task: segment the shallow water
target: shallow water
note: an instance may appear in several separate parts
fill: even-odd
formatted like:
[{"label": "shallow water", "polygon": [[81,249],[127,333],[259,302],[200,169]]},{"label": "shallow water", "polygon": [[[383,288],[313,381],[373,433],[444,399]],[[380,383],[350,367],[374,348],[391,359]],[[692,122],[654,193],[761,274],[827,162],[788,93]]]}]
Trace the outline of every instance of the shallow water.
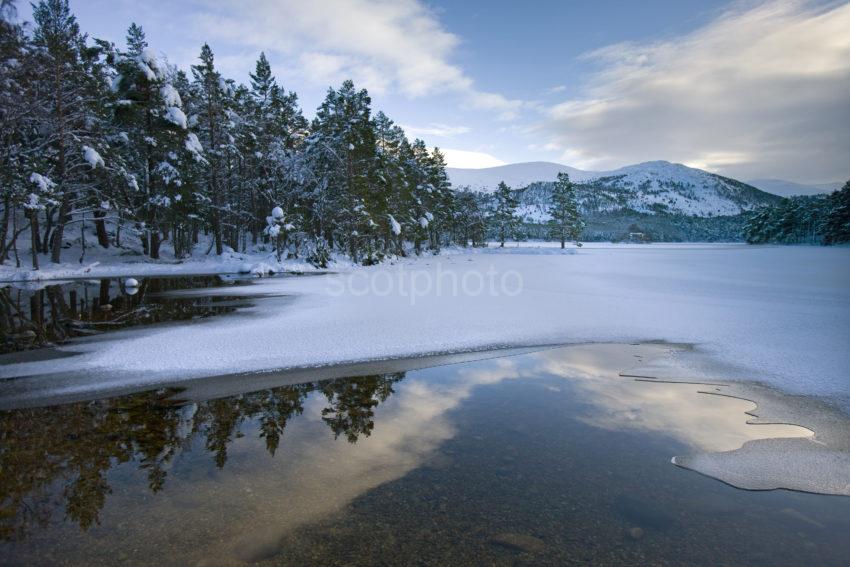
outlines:
[{"label": "shallow water", "polygon": [[[259,378],[241,377],[242,394],[211,398],[215,385],[166,388],[122,397],[0,413],[0,556],[10,564],[112,564],[116,562],[207,565],[268,564],[429,564],[693,563],[846,564],[850,554],[850,498],[783,491],[747,492],[670,464],[671,457],[694,452],[733,450],[749,440],[770,437],[810,437],[812,432],[796,426],[747,425],[751,402],[701,393],[706,385],[641,382],[618,373],[666,350],[664,345],[585,345],[415,370],[257,389]],[[224,390],[239,382],[229,379]]]},{"label": "shallow water", "polygon": [[[185,321],[229,313],[250,305],[249,298],[244,294],[238,297],[228,296],[223,288],[250,285],[254,279],[248,276],[212,275],[174,277],[78,279],[50,283],[28,282],[0,287],[0,354],[38,348],[52,344],[59,344],[75,338],[92,336],[129,327],[176,321]],[[200,290],[216,289],[216,294],[201,294]],[[183,294],[175,295],[176,290],[183,290]]]}]

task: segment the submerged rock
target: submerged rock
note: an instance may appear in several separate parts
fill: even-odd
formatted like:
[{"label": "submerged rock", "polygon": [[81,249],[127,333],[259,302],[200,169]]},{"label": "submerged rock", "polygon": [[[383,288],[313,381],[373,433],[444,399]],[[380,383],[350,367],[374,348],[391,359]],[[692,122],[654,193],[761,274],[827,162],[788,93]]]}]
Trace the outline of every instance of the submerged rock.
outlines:
[{"label": "submerged rock", "polygon": [[546,546],[545,541],[530,535],[510,532],[506,532],[498,534],[491,538],[490,542],[495,545],[507,548],[516,551],[531,553],[538,553],[544,550]]},{"label": "submerged rock", "polygon": [[671,514],[664,510],[654,503],[647,500],[640,499],[629,495],[620,495],[616,500],[614,506],[616,513],[625,519],[640,525],[656,529],[665,529],[671,526],[675,520]]}]

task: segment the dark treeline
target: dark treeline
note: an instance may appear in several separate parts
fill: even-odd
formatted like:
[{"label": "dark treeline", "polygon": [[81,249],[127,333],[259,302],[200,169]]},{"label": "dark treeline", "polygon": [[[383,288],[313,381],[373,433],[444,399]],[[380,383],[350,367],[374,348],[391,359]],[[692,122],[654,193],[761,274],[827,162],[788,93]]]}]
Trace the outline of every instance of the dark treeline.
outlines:
[{"label": "dark treeline", "polygon": [[761,209],[751,214],[744,228],[744,234],[746,241],[753,244],[762,243],[772,243],[795,244],[801,243],[818,244],[836,244],[850,242],[850,180],[841,189],[827,196],[800,196],[784,199],[780,204]]},{"label": "dark treeline", "polygon": [[247,86],[221,76],[211,48],[206,44],[188,73],[173,66],[147,42],[141,26],[130,25],[124,46],[89,37],[81,31],[66,0],[42,0],[33,6],[33,24],[18,24],[12,0],[2,0],[0,44],[0,207],[0,262],[33,263],[82,259],[91,246],[131,248],[152,258],[244,251],[259,246],[285,257],[302,257],[323,266],[333,250],[364,264],[376,262],[389,255],[438,250],[447,243],[465,244],[479,237],[482,214],[475,199],[451,191],[442,154],[419,140],[409,141],[402,129],[380,111],[373,115],[370,96],[350,81],[328,91],[313,120],[304,118],[296,95],[277,84],[267,58],[261,54]]}]

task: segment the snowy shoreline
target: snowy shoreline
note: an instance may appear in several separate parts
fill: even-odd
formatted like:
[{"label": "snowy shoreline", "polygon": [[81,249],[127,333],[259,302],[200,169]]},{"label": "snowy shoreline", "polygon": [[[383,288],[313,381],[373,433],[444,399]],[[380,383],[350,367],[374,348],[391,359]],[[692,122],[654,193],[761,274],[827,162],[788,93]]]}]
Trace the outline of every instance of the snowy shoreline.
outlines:
[{"label": "snowy shoreline", "polygon": [[[166,277],[250,273],[263,276],[272,273],[299,273],[349,270],[359,268],[346,257],[338,255],[332,258],[330,268],[318,268],[303,260],[276,260],[273,253],[236,253],[231,251],[221,256],[194,257],[183,260],[114,261],[116,256],[94,256],[95,260],[83,263],[64,262],[60,264],[47,264],[36,270],[26,267],[17,268],[9,265],[0,265],[0,285],[18,282],[37,282],[97,278],[136,277]],[[490,242],[486,248],[471,248],[449,247],[436,256],[427,254],[419,258],[439,258],[457,254],[508,253],[519,251],[525,254],[541,253],[545,254],[560,253],[571,254],[576,252],[576,248],[571,246],[561,252],[559,243],[547,241],[506,242],[504,249],[497,242]],[[603,249],[696,249],[725,247],[744,248],[749,246],[739,242],[721,243],[619,243],[593,242],[582,245],[584,250]],[[416,261],[417,257],[399,257],[388,263]]]},{"label": "snowy shoreline", "polygon": [[38,270],[0,266],[0,285],[17,282],[39,282],[94,278],[137,277],[174,277],[204,275],[251,273],[258,275],[289,272],[298,273],[321,271],[306,262],[289,260],[278,263],[272,256],[266,255],[261,256],[233,255],[232,257],[220,258],[191,259],[186,261],[158,262],[126,262],[112,263],[92,262],[86,265],[66,263],[46,266]]},{"label": "snowy shoreline", "polygon": [[[58,348],[77,355],[60,362],[9,364],[0,367],[0,378],[57,372],[81,372],[104,381],[161,381],[166,377],[189,378],[432,354],[476,350],[495,345],[514,346],[592,342],[664,341],[698,345],[699,352],[688,359],[693,378],[758,380],[795,392],[850,400],[845,370],[850,367],[846,346],[850,341],[850,248],[750,247],[739,245],[589,245],[574,253],[554,248],[448,251],[445,255],[403,259],[371,267],[333,266],[338,273],[306,278],[258,278],[250,289],[230,288],[228,294],[256,294],[268,296],[240,313],[190,325],[144,328],[110,333],[107,340]],[[491,271],[499,276],[514,272],[521,275],[523,287],[520,294],[463,293],[464,276],[486,277]],[[385,286],[427,281],[437,284],[442,275],[453,276],[459,284],[452,290],[450,277],[442,294],[436,285],[420,296]],[[182,265],[171,270],[187,273]]]}]

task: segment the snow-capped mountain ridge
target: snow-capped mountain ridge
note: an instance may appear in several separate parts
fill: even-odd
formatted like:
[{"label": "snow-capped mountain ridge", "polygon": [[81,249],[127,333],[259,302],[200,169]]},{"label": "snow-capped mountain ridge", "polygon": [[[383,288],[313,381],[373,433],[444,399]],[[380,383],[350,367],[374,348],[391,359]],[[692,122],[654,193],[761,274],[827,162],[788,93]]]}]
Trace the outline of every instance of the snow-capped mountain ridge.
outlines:
[{"label": "snow-capped mountain ridge", "polygon": [[523,187],[535,182],[544,181],[553,181],[559,171],[566,171],[574,181],[582,181],[594,178],[600,173],[586,171],[552,162],[524,162],[482,169],[447,168],[447,172],[454,187],[459,188],[464,187],[478,191],[492,192],[501,180],[513,187]]},{"label": "snow-capped mountain ridge", "polygon": [[747,183],[764,191],[785,197],[801,195],[811,196],[812,195],[827,194],[840,189],[844,183],[836,182],[821,184],[804,184],[778,179],[754,179],[746,181]]},{"label": "snow-capped mountain ridge", "polygon": [[612,171],[596,172],[585,171],[547,162],[536,162],[504,166],[482,170],[461,170],[449,168],[448,172],[454,186],[491,192],[502,179],[516,189],[539,183],[541,191],[532,191],[523,200],[523,211],[536,221],[544,220],[547,204],[548,187],[556,178],[558,171],[566,171],[574,182],[579,183],[579,202],[587,212],[612,211],[626,209],[649,214],[666,213],[705,217],[733,215],[778,201],[778,197],[736,180],[683,165],[662,161],[651,161],[623,167]]}]

